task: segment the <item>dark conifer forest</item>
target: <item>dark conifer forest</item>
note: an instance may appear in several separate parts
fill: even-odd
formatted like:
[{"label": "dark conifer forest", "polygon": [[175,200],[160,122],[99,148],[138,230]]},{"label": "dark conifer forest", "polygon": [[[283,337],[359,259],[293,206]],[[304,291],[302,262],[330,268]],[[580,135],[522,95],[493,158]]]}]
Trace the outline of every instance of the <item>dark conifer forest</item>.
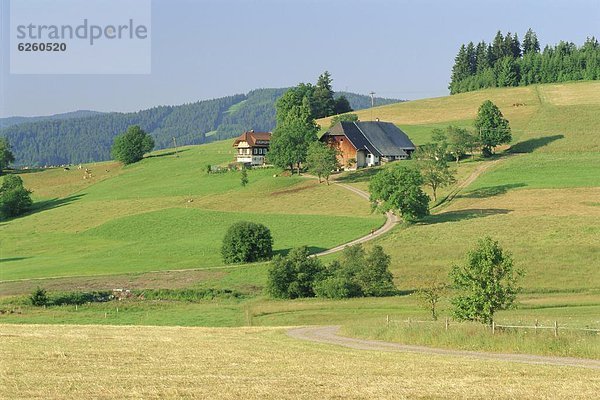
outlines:
[{"label": "dark conifer forest", "polygon": [[452,69],[451,80],[449,87],[451,95],[485,88],[524,86],[539,83],[552,83],[582,80],[600,80],[600,45],[594,37],[589,37],[581,47],[571,42],[562,41],[554,46],[547,45],[541,50],[539,41],[535,32],[529,29],[524,36],[521,43],[516,32],[513,36],[509,31],[505,36],[499,30],[490,44],[483,41],[476,44],[470,42],[461,46],[455,59],[455,63]]}]

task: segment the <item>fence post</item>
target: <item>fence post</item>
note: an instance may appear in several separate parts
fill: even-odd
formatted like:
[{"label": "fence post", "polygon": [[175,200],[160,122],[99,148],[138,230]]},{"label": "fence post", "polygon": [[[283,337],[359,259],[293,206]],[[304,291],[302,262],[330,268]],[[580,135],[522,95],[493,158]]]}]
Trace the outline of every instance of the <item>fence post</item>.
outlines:
[{"label": "fence post", "polygon": [[495,334],[495,321],[492,321],[492,334]]},{"label": "fence post", "polygon": [[390,314],[386,315],[386,327],[389,327],[390,323],[390,320],[389,315]]},{"label": "fence post", "polygon": [[556,338],[558,335],[558,325],[557,321],[554,321],[554,334]]},{"label": "fence post", "polygon": [[535,326],[534,330],[535,328],[535,333],[537,333],[538,325],[538,319],[536,319],[535,322]]},{"label": "fence post", "polygon": [[446,316],[445,321],[445,330],[447,331],[449,326],[448,319]]}]

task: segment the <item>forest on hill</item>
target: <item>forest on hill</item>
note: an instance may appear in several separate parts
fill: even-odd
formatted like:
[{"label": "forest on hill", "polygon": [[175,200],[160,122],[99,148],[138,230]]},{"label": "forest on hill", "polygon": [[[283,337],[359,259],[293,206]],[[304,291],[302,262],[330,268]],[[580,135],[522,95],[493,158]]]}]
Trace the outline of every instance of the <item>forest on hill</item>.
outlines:
[{"label": "forest on hill", "polygon": [[600,80],[600,45],[596,37],[589,37],[581,47],[571,42],[562,41],[554,46],[547,45],[541,51],[539,41],[535,32],[530,29],[525,33],[522,44],[516,33],[512,35],[509,31],[505,36],[499,30],[492,42],[488,44],[484,41],[475,44],[471,42],[461,45],[452,68],[451,81],[449,85],[450,93],[454,94],[482,89],[482,88],[523,86],[539,83],[552,83],[581,80]]},{"label": "forest on hill", "polygon": [[[288,88],[254,89],[246,94],[241,94],[175,106],[161,106],[130,113],[93,113],[80,117],[63,118],[43,117],[39,120],[29,118],[0,130],[0,137],[6,137],[11,145],[18,166],[33,166],[58,165],[106,160],[110,158],[110,150],[114,137],[123,132],[131,125],[139,125],[154,138],[157,149],[171,147],[175,137],[178,145],[200,144],[234,137],[246,130],[271,131],[275,126],[275,102]],[[348,100],[352,108],[356,110],[371,107],[371,100],[369,96],[343,92],[337,92],[336,97],[344,95]],[[401,100],[382,98],[375,98],[375,105],[390,104]]]},{"label": "forest on hill", "polygon": [[30,117],[16,116],[10,117],[0,118],[0,128],[4,128],[15,125],[25,123],[32,122],[36,122],[46,120],[56,120],[76,118],[81,118],[101,114],[101,112],[86,110],[78,110],[70,112],[57,114],[46,116],[36,116]]}]

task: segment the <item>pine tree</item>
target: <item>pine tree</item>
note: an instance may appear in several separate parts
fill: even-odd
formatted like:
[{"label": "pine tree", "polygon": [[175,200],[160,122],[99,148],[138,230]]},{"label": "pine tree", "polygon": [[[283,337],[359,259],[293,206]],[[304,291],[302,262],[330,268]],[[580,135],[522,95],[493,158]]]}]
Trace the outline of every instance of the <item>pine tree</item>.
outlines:
[{"label": "pine tree", "polygon": [[476,48],[476,73],[479,74],[483,72],[486,69],[490,67],[489,60],[487,52],[488,48],[485,42],[479,42]]},{"label": "pine tree", "polygon": [[455,63],[453,67],[452,73],[451,80],[449,87],[451,94],[460,93],[459,83],[469,76],[470,72],[469,60],[466,49],[465,44],[461,45],[461,46],[457,55],[455,58]]},{"label": "pine tree", "polygon": [[540,51],[540,47],[539,42],[535,33],[531,28],[529,28],[525,35],[523,42],[523,55],[527,54]]},{"label": "pine tree", "polygon": [[502,59],[499,65],[500,65],[498,76],[498,87],[508,87],[517,86],[519,82],[519,73],[518,66],[514,58],[507,56]]},{"label": "pine tree", "polygon": [[333,96],[334,94],[331,83],[332,83],[331,74],[327,71],[319,76],[317,83],[312,96],[312,102],[315,112],[313,116],[316,119],[333,115],[335,110],[335,101]]}]

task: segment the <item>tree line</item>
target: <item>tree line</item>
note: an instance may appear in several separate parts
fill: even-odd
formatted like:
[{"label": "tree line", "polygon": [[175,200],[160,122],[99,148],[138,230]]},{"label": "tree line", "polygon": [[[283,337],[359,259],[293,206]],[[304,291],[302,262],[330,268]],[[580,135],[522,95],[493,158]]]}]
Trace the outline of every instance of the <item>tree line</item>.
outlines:
[{"label": "tree line", "polygon": [[509,32],[505,35],[499,30],[490,44],[483,41],[476,44],[472,42],[461,45],[453,65],[449,87],[450,93],[454,94],[476,90],[484,88],[524,86],[539,83],[551,83],[580,80],[600,80],[600,46],[595,37],[588,37],[583,46],[578,46],[571,42],[561,41],[553,46],[547,45],[541,50],[539,41],[535,32],[529,28],[521,42],[517,34],[513,34]]}]

